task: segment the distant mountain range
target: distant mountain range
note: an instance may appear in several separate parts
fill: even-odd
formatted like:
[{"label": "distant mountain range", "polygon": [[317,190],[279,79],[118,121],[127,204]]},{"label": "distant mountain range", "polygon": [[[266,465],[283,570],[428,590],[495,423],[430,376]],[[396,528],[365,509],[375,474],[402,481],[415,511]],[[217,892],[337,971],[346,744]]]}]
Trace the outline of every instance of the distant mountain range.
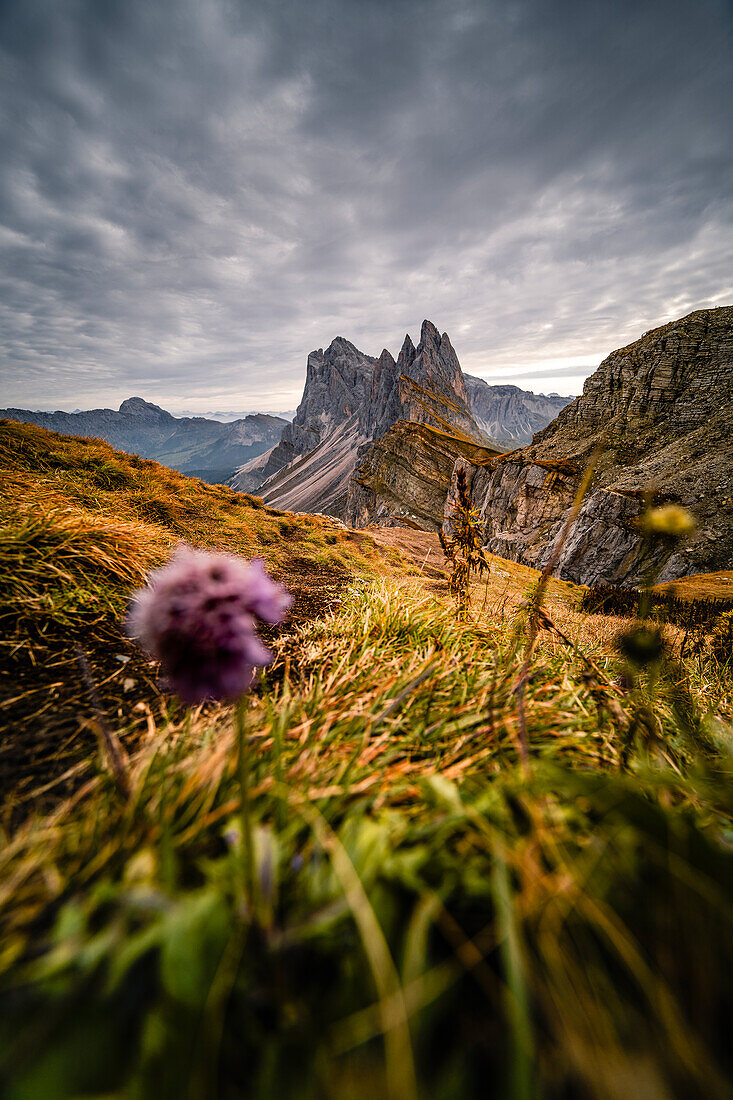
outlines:
[{"label": "distant mountain range", "polygon": [[464,375],[470,408],[479,426],[490,440],[507,448],[524,446],[530,443],[534,434],[547,426],[563,408],[572,402],[575,398],[556,395],[536,395],[513,385],[490,385],[482,379],[469,375]]},{"label": "distant mountain range", "polygon": [[171,410],[175,417],[201,418],[210,419],[226,423],[236,420],[245,419],[250,416],[261,415],[270,416],[288,421],[292,421],[296,413],[296,408],[287,410],[206,410],[194,413]]},{"label": "distant mountain range", "polygon": [[[450,509],[457,469],[464,469],[487,547],[502,557],[542,568],[558,546],[557,574],[577,583],[639,585],[652,576],[664,582],[694,573],[729,569],[733,561],[733,306],[699,311],[644,334],[639,340],[610,354],[586,382],[580,398],[537,395],[463,374],[448,335],[424,320],[417,347],[408,335],[396,360],[387,349],[377,358],[366,355],[341,336],[308,356],[304,394],[293,421],[257,413],[229,423],[200,417],[178,418],[139,397],[125,400],[118,411],[106,409],[72,413],[0,409],[0,417],[29,422],[63,433],[103,438],[117,448],[157,460],[181,471],[260,495],[273,507],[300,512],[325,512],[355,527],[391,523],[438,531]],[[640,521],[649,499],[682,505],[694,514],[697,529],[683,542],[646,537]],[[568,538],[557,544],[590,459],[594,472]]]},{"label": "distant mountain range", "polygon": [[136,396],[122,402],[118,410],[100,409],[70,413],[57,411],[50,413],[19,409],[0,409],[0,418],[31,423],[65,434],[103,439],[118,449],[152,459],[179,471],[212,483],[225,483],[239,465],[267,450],[277,443],[287,423],[286,419],[258,413],[227,423],[200,417],[178,418],[156,405]]}]

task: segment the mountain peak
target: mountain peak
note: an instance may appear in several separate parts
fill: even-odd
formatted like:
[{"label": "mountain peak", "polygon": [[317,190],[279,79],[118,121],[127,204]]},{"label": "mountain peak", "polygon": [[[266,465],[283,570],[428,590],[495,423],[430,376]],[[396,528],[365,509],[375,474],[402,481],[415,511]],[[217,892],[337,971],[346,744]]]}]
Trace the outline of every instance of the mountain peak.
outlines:
[{"label": "mountain peak", "polygon": [[140,416],[145,416],[151,418],[168,418],[172,415],[160,407],[139,397],[131,397],[122,402],[119,408],[121,414]]},{"label": "mountain peak", "polygon": [[430,342],[440,344],[441,340],[441,335],[436,325],[426,318],[421,325],[420,343],[424,345]]},{"label": "mountain peak", "polygon": [[360,354],[354,344],[342,336],[336,336],[331,342],[325,354],[336,354],[353,353]]},{"label": "mountain peak", "polygon": [[416,349],[408,332],[405,336],[402,347],[398,356],[398,360],[402,366],[411,364],[416,355]]},{"label": "mountain peak", "polygon": [[284,429],[280,443],[269,456],[260,489],[267,503],[302,510],[344,512],[349,483],[361,447],[372,443],[400,419],[428,425],[446,433],[456,432],[479,443],[484,438],[470,411],[458,360],[447,336],[441,337],[435,325],[425,320],[418,349],[406,334],[397,362],[386,348],[377,359],[363,353],[341,335],[335,338],[324,352],[312,352],[308,359],[305,388],[295,419]]}]

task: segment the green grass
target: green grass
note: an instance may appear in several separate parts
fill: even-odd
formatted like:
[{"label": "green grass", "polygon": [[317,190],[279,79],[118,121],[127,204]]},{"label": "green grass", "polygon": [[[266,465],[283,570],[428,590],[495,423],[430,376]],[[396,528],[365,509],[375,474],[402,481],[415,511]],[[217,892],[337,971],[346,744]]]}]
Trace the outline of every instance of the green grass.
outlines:
[{"label": "green grass", "polygon": [[[405,579],[355,583],[338,612],[278,638],[278,655],[248,713],[260,901],[254,914],[244,901],[233,717],[227,709],[198,710],[178,721],[153,723],[129,764],[130,798],[121,800],[103,767],[70,802],[9,836],[0,860],[0,1040],[7,1097],[232,1097],[362,1098],[569,1097],[721,1097],[729,1095],[733,879],[730,672],[707,656],[639,673],[630,689],[597,689],[580,654],[543,631],[526,693],[530,767],[518,763],[515,681],[522,657],[523,611],[502,622],[490,606],[478,623],[460,622],[444,599]],[[621,669],[612,651],[583,641],[585,654],[611,682]]]}]

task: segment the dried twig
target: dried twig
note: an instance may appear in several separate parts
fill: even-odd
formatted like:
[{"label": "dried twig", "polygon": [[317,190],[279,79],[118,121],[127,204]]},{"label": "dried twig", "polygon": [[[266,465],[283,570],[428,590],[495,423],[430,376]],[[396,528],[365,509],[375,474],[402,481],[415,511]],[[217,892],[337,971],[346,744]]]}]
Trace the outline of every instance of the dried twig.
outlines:
[{"label": "dried twig", "polygon": [[442,529],[437,533],[445,556],[451,566],[451,575],[449,581],[449,592],[457,601],[459,615],[464,616],[468,611],[470,596],[470,580],[472,571],[479,574],[490,572],[490,563],[484,550],[478,512],[473,506],[469,493],[465,470],[459,469],[456,475],[457,497],[457,506],[450,520],[450,532],[446,535]]}]

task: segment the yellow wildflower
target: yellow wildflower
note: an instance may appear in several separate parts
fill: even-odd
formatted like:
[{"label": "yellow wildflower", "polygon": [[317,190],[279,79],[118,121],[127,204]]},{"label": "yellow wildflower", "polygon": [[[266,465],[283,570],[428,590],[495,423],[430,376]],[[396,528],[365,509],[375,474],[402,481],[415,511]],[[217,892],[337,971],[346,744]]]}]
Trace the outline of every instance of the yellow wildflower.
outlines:
[{"label": "yellow wildflower", "polygon": [[643,520],[643,525],[646,531],[651,534],[661,534],[678,538],[689,534],[696,528],[696,521],[690,512],[682,506],[674,504],[668,504],[648,511]]}]

